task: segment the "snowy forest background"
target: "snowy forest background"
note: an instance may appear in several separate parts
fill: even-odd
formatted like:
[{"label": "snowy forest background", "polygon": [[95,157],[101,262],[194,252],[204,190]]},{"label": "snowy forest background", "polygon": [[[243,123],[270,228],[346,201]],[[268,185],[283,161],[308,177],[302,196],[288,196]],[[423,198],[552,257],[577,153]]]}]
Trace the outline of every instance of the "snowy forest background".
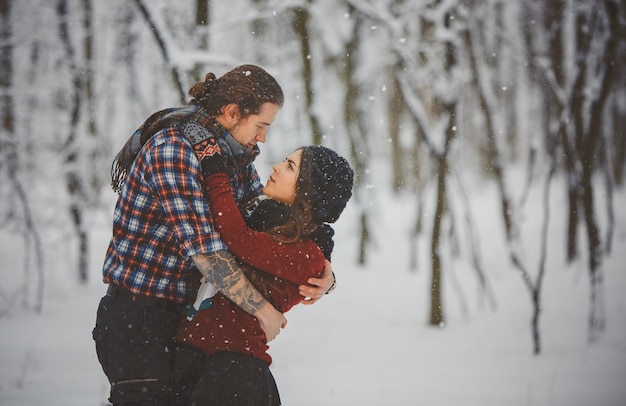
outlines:
[{"label": "snowy forest background", "polygon": [[[621,205],[626,164],[626,11],[620,1],[528,0],[516,2],[500,0],[295,0],[184,1],[0,0],[0,253],[1,257],[0,322],[25,314],[41,315],[54,289],[78,290],[100,284],[101,246],[94,252],[94,240],[106,231],[115,196],[109,186],[110,161],[132,131],[153,111],[187,102],[187,89],[210,71],[220,75],[242,63],[260,64],[277,78],[286,93],[286,102],[271,130],[258,165],[261,172],[301,144],[324,144],[349,157],[357,173],[355,193],[338,236],[347,235],[340,266],[381,272],[373,283],[388,278],[376,261],[385,246],[403,272],[425,274],[428,290],[413,293],[425,299],[412,323],[433,325],[444,331],[449,327],[446,294],[464,304],[464,289],[449,274],[460,267],[477,287],[476,299],[497,313],[499,293],[492,280],[491,257],[516,276],[529,310],[522,315],[529,354],[542,354],[542,315],[545,277],[558,265],[582,267],[586,276],[585,305],[575,309],[586,318],[585,341],[591,345],[601,339],[610,323],[624,324],[626,319],[608,320],[606,295],[607,265],[626,242]],[[381,220],[390,208],[401,208],[402,224]],[[388,235],[404,243],[389,247],[383,243]],[[479,232],[484,221],[493,226],[489,235]],[[624,273],[623,263],[610,271]],[[475,202],[487,189],[489,198]],[[626,353],[624,336],[619,348]]]}]

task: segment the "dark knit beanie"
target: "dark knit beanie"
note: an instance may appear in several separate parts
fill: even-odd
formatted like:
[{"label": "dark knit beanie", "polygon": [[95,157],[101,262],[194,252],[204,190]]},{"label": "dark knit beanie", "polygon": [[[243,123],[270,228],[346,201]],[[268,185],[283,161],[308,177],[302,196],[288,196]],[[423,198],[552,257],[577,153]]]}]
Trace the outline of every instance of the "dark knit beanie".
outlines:
[{"label": "dark knit beanie", "polygon": [[347,160],[328,148],[321,146],[306,146],[303,150],[303,158],[311,168],[310,188],[311,198],[311,209],[314,222],[318,224],[335,222],[340,216],[352,194],[354,173]]}]

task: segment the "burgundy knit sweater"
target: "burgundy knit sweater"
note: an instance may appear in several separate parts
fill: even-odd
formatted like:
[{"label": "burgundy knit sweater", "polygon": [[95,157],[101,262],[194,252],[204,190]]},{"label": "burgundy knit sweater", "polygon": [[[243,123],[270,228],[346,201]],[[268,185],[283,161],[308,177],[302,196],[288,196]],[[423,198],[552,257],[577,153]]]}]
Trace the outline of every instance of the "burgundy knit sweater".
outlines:
[{"label": "burgundy knit sweater", "polygon": [[[205,184],[214,220],[228,249],[235,257],[257,269],[246,273],[248,277],[274,306],[284,314],[303,299],[299,294],[298,285],[303,284],[311,277],[321,277],[324,265],[324,254],[313,241],[303,240],[293,243],[281,243],[265,233],[254,231],[247,227],[235,202],[227,175],[218,173],[207,178]],[[179,328],[176,341],[194,346],[210,356],[218,351],[229,351],[247,354],[271,364],[266,337],[256,318],[248,314],[219,292],[213,299],[212,307],[198,312],[192,321],[184,320]]]}]

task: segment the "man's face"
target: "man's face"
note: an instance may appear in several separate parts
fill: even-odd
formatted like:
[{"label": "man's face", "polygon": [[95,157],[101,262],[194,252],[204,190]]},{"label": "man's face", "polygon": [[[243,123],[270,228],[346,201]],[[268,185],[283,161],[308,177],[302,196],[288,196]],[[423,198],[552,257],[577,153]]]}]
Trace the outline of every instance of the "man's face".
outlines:
[{"label": "man's face", "polygon": [[274,122],[276,115],[280,108],[278,105],[267,102],[262,105],[259,114],[251,115],[237,121],[230,131],[231,134],[241,145],[251,147],[255,145],[259,142],[264,143],[266,140],[267,128]]}]

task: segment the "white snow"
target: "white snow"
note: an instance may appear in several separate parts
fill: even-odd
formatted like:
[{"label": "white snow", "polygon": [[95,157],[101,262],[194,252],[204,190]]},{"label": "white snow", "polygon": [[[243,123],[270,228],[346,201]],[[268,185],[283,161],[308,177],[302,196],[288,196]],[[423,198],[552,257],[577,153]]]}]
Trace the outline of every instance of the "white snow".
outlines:
[{"label": "white snow", "polygon": [[[476,278],[462,261],[444,260],[444,299],[446,322],[443,328],[428,327],[430,270],[423,237],[417,251],[419,270],[409,271],[409,248],[407,233],[413,221],[412,199],[394,199],[384,194],[377,195],[377,221],[386,223],[387,234],[374,236],[375,244],[368,253],[369,264],[362,268],[355,265],[357,241],[354,205],[349,207],[338,222],[333,266],[339,280],[336,291],[312,306],[298,306],[286,315],[290,324],[271,345],[272,367],[284,405],[422,405],[511,406],[522,405],[569,406],[626,406],[626,268],[626,230],[625,213],[617,211],[614,251],[605,263],[608,328],[596,344],[587,344],[588,281],[583,258],[570,266],[563,265],[562,215],[555,214],[547,273],[544,281],[541,326],[543,350],[539,356],[533,355],[530,332],[531,306],[524,283],[505,258],[500,220],[493,216],[494,189],[486,187],[472,194],[486,272],[498,304],[494,310],[480,294]],[[78,286],[58,270],[49,271],[43,312],[40,316],[15,304],[0,320],[0,405],[15,406],[78,406],[107,404],[108,384],[98,365],[91,334],[98,302],[104,291],[99,274],[108,237],[112,205],[106,214],[100,213],[94,221],[93,238],[92,280],[87,287]],[[626,196],[623,192],[616,195],[616,207],[624,207]],[[542,218],[533,206],[529,205],[527,218]],[[530,259],[538,249],[530,243],[525,252]],[[9,258],[10,245],[1,249],[2,258]]]}]

